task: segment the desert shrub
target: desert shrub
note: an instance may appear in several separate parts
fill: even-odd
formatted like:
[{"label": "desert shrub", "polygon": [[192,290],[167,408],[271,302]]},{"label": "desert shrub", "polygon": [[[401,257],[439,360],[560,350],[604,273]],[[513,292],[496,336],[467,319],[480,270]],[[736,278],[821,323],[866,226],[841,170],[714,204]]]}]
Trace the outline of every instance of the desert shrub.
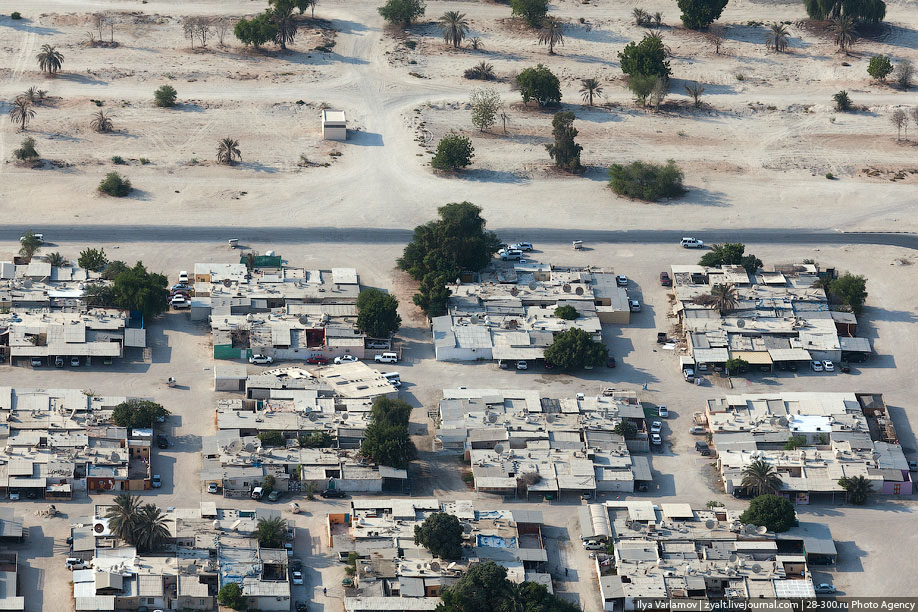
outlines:
[{"label": "desert shrub", "polygon": [[14,157],[18,160],[23,160],[23,161],[36,159],[40,157],[40,156],[35,147],[35,140],[31,137],[27,137],[22,141],[19,149],[15,149],[13,153]]},{"label": "desert shrub", "polygon": [[21,20],[22,18],[21,14],[17,11],[13,11],[10,16],[12,20]]},{"label": "desert shrub", "polygon": [[169,85],[162,85],[154,93],[154,97],[155,105],[159,107],[171,107],[175,106],[177,95],[176,89]]},{"label": "desert shrub", "polygon": [[871,57],[867,70],[868,74],[877,81],[885,81],[886,77],[893,71],[893,66],[888,56],[882,55]]},{"label": "desert shrub", "polygon": [[126,165],[127,163],[121,156],[117,155],[116,155],[111,158],[112,163],[116,165]]},{"label": "desert shrub", "polygon": [[496,78],[494,72],[493,65],[484,61],[482,61],[471,68],[464,71],[464,78],[472,80],[493,80]]},{"label": "desert shrub", "polygon": [[539,64],[537,66],[528,68],[519,73],[516,78],[516,83],[519,88],[523,102],[527,103],[532,100],[537,100],[540,106],[544,106],[554,103],[559,103],[561,99],[560,84],[559,80],[545,65]]},{"label": "desert shrub", "polygon": [[686,28],[697,30],[704,28],[712,23],[721,16],[723,9],[726,7],[728,0],[678,0],[677,5],[682,12],[681,17],[682,21]]},{"label": "desert shrub", "polygon": [[275,40],[278,32],[278,25],[274,22],[271,10],[267,10],[260,15],[249,20],[241,19],[234,26],[234,36],[246,46],[251,45],[257,48],[264,44]]},{"label": "desert shrub", "polygon": [[646,106],[646,100],[653,92],[657,84],[657,82],[661,80],[660,77],[653,75],[644,75],[638,74],[630,77],[628,86],[634,95],[636,100],[642,104],[642,106]]},{"label": "desert shrub", "polygon": [[378,8],[379,14],[388,22],[394,24],[400,24],[406,26],[410,25],[412,20],[424,15],[426,6],[422,0],[388,0],[384,6]]},{"label": "desert shrub", "polygon": [[531,27],[538,27],[547,13],[548,9],[548,0],[510,0],[512,15],[524,17]]},{"label": "desert shrub", "polygon": [[139,157],[139,162],[143,165],[147,165],[151,163],[151,162],[148,158],[142,157],[140,159]]},{"label": "desert shrub", "polygon": [[902,60],[896,67],[893,73],[893,78],[898,86],[903,89],[909,89],[912,84],[912,80],[914,73],[914,68],[909,60]]},{"label": "desert shrub", "polygon": [[468,166],[471,162],[474,155],[474,149],[469,138],[455,133],[451,133],[443,137],[438,144],[437,150],[431,162],[431,166],[436,169],[441,170],[455,171]]},{"label": "desert shrub", "polygon": [[470,97],[470,102],[473,125],[479,128],[482,132],[495,124],[499,113],[502,107],[502,101],[500,95],[494,89],[488,88],[480,88],[472,91]]},{"label": "desert shrub", "polygon": [[609,170],[609,185],[617,194],[648,201],[656,201],[665,197],[677,197],[686,193],[682,183],[684,176],[682,171],[673,160],[669,160],[666,164],[662,165],[649,162],[637,161],[627,165],[613,164]]},{"label": "desert shrub", "polygon": [[106,176],[100,183],[98,187],[98,191],[114,197],[125,197],[133,190],[130,180],[122,176],[115,172],[109,172]]},{"label": "desert shrub", "polygon": [[623,51],[618,54],[622,71],[630,76],[641,75],[651,75],[666,78],[670,75],[670,64],[666,59],[666,54],[662,40],[659,36],[646,36],[639,42],[630,42]]},{"label": "desert shrub", "polygon": [[852,110],[852,102],[846,91],[842,90],[832,96],[835,103],[835,108],[837,111],[846,112]]}]

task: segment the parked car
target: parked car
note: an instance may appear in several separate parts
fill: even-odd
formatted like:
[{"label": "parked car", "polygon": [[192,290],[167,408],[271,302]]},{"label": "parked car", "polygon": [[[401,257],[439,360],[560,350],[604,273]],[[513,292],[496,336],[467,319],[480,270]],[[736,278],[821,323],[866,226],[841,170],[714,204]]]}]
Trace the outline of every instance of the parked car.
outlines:
[{"label": "parked car", "polygon": [[333,498],[338,498],[342,499],[347,497],[347,494],[343,491],[336,489],[326,489],[320,493],[321,497],[328,499]]},{"label": "parked car", "polygon": [[822,583],[815,586],[814,590],[816,594],[831,594],[836,592],[836,589],[830,584],[826,583]]},{"label": "parked car", "polygon": [[695,444],[695,450],[703,456],[710,456],[711,452],[710,448],[706,442],[698,441]]},{"label": "parked car", "polygon": [[374,361],[378,363],[396,363],[398,360],[398,355],[393,352],[387,352],[375,355]]},{"label": "parked car", "polygon": [[658,332],[657,335],[657,343],[660,344],[665,344],[668,340],[667,333],[665,332]]},{"label": "parked car", "polygon": [[704,242],[696,238],[692,237],[683,237],[681,240],[681,246],[684,248],[704,248]]},{"label": "parked car", "polygon": [[298,558],[293,558],[290,563],[291,570],[298,571],[302,569],[302,560]]},{"label": "parked car", "polygon": [[161,449],[165,449],[169,448],[169,442],[168,438],[164,435],[161,434],[157,436],[157,447]]},{"label": "parked car", "polygon": [[311,356],[305,360],[305,364],[320,365],[327,365],[329,362],[328,358],[321,356]]},{"label": "parked car", "polygon": [[662,423],[659,421],[652,421],[650,429],[651,433],[660,433],[662,430]]},{"label": "parked car", "polygon": [[611,397],[613,396],[615,392],[615,388],[610,387],[602,390],[602,396],[605,397]]},{"label": "parked car", "polygon": [[18,489],[10,489],[8,493],[9,499],[12,501],[19,501],[20,499],[20,493]]},{"label": "parked car", "polygon": [[87,569],[89,568],[89,564],[85,560],[78,558],[67,558],[65,562],[65,566],[68,570]]},{"label": "parked car", "polygon": [[80,357],[76,356],[72,356],[70,360],[70,366],[73,367],[78,367],[81,365],[81,361]]},{"label": "parked car", "polygon": [[839,368],[842,373],[850,373],[851,370],[849,362],[845,361],[841,361],[839,365]]},{"label": "parked car", "polygon": [[654,445],[662,445],[662,438],[660,434],[658,433],[652,433],[650,437],[651,443]]},{"label": "parked car", "polygon": [[616,282],[617,286],[622,287],[627,287],[629,284],[629,280],[627,276],[625,275],[620,275],[616,276]]},{"label": "parked car", "polygon": [[523,255],[522,251],[517,249],[507,249],[499,252],[500,259],[506,261],[513,261],[511,260],[519,261],[522,259]]},{"label": "parked car", "polygon": [[668,273],[664,271],[665,272],[661,272],[659,278],[661,286],[668,287],[672,287],[672,280]]},{"label": "parked car", "polygon": [[184,271],[180,271],[179,276],[179,284],[187,284],[189,279],[187,271],[182,270]]},{"label": "parked car", "polygon": [[250,364],[256,364],[260,365],[269,364],[273,363],[273,357],[262,354],[253,354],[248,360]]},{"label": "parked car", "polygon": [[695,371],[691,368],[685,368],[682,372],[685,381],[690,383],[694,383],[695,379]]},{"label": "parked car", "polygon": [[816,372],[823,372],[824,370],[824,366],[822,362],[818,360],[815,360],[811,362],[811,364],[812,370]]},{"label": "parked car", "polygon": [[585,541],[583,544],[584,549],[589,551],[593,551],[604,550],[607,548],[603,543],[598,542]]},{"label": "parked car", "polygon": [[909,470],[918,472],[918,460],[908,460],[908,462]]},{"label": "parked car", "polygon": [[385,349],[389,348],[389,343],[384,341],[376,340],[367,340],[365,343],[366,348],[377,349]]},{"label": "parked car", "polygon": [[358,358],[352,355],[345,355],[341,356],[335,357],[334,362],[337,366],[339,364],[358,361]]},{"label": "parked car", "polygon": [[528,368],[528,364],[526,360],[518,360],[516,363],[516,369],[519,370],[527,370]]},{"label": "parked car", "polygon": [[660,405],[657,410],[659,418],[667,419],[669,416],[668,408],[664,405]]},{"label": "parked car", "polygon": [[830,360],[824,360],[823,363],[824,370],[827,372],[832,372],[835,370],[834,363]]},{"label": "parked car", "polygon": [[218,492],[218,486],[217,484],[212,482],[208,484],[208,488],[207,489],[208,493],[213,494],[217,494]]},{"label": "parked car", "polygon": [[[44,243],[43,234],[44,233],[33,233],[33,235],[40,243]],[[25,235],[24,235],[20,237],[20,242],[24,241],[26,237]]]},{"label": "parked car", "polygon": [[610,356],[607,361],[607,367],[610,368],[614,368],[618,365],[615,358]]},{"label": "parked car", "polygon": [[55,357],[55,364],[54,362],[55,367],[59,368],[63,368],[64,366],[64,360],[62,356],[59,356]]},{"label": "parked car", "polygon": [[700,426],[693,426],[689,428],[689,433],[695,435],[701,435],[705,434],[705,430],[704,427]]},{"label": "parked car", "polygon": [[302,601],[297,601],[295,605],[295,608],[296,612],[308,612],[308,607],[306,603]]},{"label": "parked car", "polygon": [[629,307],[631,312],[640,312],[641,310],[641,306],[640,302],[636,299],[631,298],[633,299],[629,299]]},{"label": "parked car", "polygon": [[190,308],[190,302],[185,295],[178,294],[171,297],[170,304],[173,309],[181,309]]},{"label": "parked car", "polygon": [[33,357],[30,359],[30,363],[32,367],[39,367],[43,365],[42,359],[39,357]]},{"label": "parked car", "polygon": [[528,242],[521,242],[510,245],[509,250],[517,250],[525,252],[530,252],[534,249],[532,243]]},{"label": "parked car", "polygon": [[278,500],[280,496],[280,494],[277,490],[273,490],[269,493],[268,497],[268,501],[274,502]]},{"label": "parked car", "polygon": [[160,488],[162,485],[161,475],[155,473],[152,477],[151,482],[151,486],[154,488]]},{"label": "parked car", "polygon": [[303,576],[301,571],[296,570],[292,572],[292,580],[294,585],[303,585],[304,583]]},{"label": "parked car", "polygon": [[186,293],[189,288],[189,286],[187,283],[181,282],[172,286],[171,289],[173,292],[181,290],[184,290]]}]

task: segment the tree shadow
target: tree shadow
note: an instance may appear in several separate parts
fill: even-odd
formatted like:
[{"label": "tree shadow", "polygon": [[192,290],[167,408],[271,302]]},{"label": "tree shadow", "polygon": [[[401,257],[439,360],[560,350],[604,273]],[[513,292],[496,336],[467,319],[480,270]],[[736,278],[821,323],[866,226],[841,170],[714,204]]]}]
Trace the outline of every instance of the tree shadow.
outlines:
[{"label": "tree shadow", "polygon": [[887,23],[880,24],[858,24],[858,31],[860,38],[864,40],[869,40],[873,42],[880,42],[887,45],[901,47],[912,50],[918,47],[918,30]]},{"label": "tree shadow", "polygon": [[181,102],[183,103],[178,103],[173,106],[172,109],[173,110],[192,113],[202,113],[206,110],[200,105],[196,103],[192,102]]},{"label": "tree shadow", "polygon": [[564,36],[571,39],[599,43],[624,44],[630,40],[610,30],[593,28],[587,25],[575,25],[569,24],[564,29]]},{"label": "tree shadow", "polygon": [[277,173],[278,169],[275,167],[266,165],[259,162],[247,162],[243,161],[238,163],[238,166],[245,169],[272,174]]},{"label": "tree shadow", "polygon": [[531,181],[531,177],[521,172],[502,171],[496,170],[478,168],[474,168],[457,175],[460,178],[472,181],[481,182],[488,182],[512,184],[517,184],[526,183]]},{"label": "tree shadow", "polygon": [[74,73],[58,73],[56,77],[52,78],[88,85],[108,85],[108,82],[96,78],[92,76]]},{"label": "tree shadow", "polygon": [[13,20],[9,17],[5,17],[0,20],[0,25],[6,26],[12,29],[28,33],[42,35],[62,35],[61,31],[56,29],[43,26],[33,25],[31,20],[27,18],[23,18],[19,20]]},{"label": "tree shadow", "polygon": [[730,207],[731,205],[725,193],[697,187],[688,187],[687,193],[680,198],[671,201],[672,204],[697,205],[713,207]]},{"label": "tree shadow", "polygon": [[340,33],[351,34],[371,30],[364,23],[341,19],[331,19],[332,27]]}]

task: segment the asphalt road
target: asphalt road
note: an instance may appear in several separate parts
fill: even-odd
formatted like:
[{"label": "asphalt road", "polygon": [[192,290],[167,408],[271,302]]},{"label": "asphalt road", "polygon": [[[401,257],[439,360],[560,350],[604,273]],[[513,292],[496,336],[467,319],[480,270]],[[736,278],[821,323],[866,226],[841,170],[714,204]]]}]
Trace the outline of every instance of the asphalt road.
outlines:
[{"label": "asphalt road", "polygon": [[[117,242],[223,242],[231,238],[238,238],[242,247],[248,242],[267,243],[407,243],[412,237],[411,229],[367,227],[270,227],[248,228],[225,226],[159,226],[102,225],[68,226],[52,225],[40,226],[8,225],[0,230],[0,240],[15,241],[28,230],[43,233],[49,245],[58,242],[106,243]],[[678,244],[682,236],[695,236],[707,244],[727,242],[782,244],[863,244],[886,245],[918,250],[918,233],[870,233],[789,229],[759,228],[667,230],[616,230],[529,228],[494,228],[505,241],[527,240],[534,242],[561,244],[581,239],[587,248],[592,243]]]}]

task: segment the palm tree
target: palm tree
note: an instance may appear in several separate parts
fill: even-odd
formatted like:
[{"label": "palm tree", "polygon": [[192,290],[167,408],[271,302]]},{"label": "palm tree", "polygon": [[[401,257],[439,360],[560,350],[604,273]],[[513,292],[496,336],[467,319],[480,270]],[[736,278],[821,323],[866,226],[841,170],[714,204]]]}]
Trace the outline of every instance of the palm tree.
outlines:
[{"label": "palm tree", "polygon": [[766,44],[767,48],[773,50],[778,53],[784,52],[786,50],[788,43],[788,32],[786,26],[778,23],[773,23],[766,34]]},{"label": "palm tree", "polygon": [[54,47],[45,43],[37,55],[37,57],[41,71],[47,71],[49,75],[52,75],[61,69],[63,63],[64,57],[60,52],[56,51]]},{"label": "palm tree", "polygon": [[447,44],[452,44],[453,48],[459,48],[462,41],[469,31],[469,25],[467,20],[465,14],[457,11],[446,11],[438,22],[438,26]]},{"label": "palm tree", "polygon": [[224,138],[219,142],[217,150],[217,162],[229,165],[234,164],[237,159],[241,161],[241,153],[238,147],[238,141],[231,138]]},{"label": "palm tree", "polygon": [[253,251],[248,251],[244,257],[246,266],[249,271],[254,270],[258,255]]},{"label": "palm tree", "polygon": [[278,516],[268,518],[260,518],[256,525],[256,530],[255,534],[260,546],[266,548],[278,548],[282,545],[286,528],[286,523],[282,517]]},{"label": "palm tree", "polygon": [[856,30],[856,25],[853,19],[848,16],[840,16],[833,20],[832,28],[835,34],[834,40],[839,49],[847,55],[849,55],[850,46],[852,47],[857,37]]},{"label": "palm tree", "polygon": [[581,87],[580,91],[583,101],[588,102],[589,106],[593,106],[593,101],[594,95],[600,95],[603,91],[602,86],[597,79],[591,78],[581,79]]},{"label": "palm tree", "polygon": [[148,552],[160,550],[169,539],[170,533],[166,523],[170,521],[155,504],[145,504],[137,514],[137,523],[135,533],[135,544],[140,552]]},{"label": "palm tree", "polygon": [[52,252],[45,256],[45,260],[53,267],[59,267],[64,266],[66,262],[66,258],[62,254],[58,252]]},{"label": "palm tree", "polygon": [[111,132],[113,128],[113,125],[110,116],[106,115],[103,109],[94,114],[94,117],[90,124],[91,128],[100,133]]},{"label": "palm tree", "polygon": [[21,247],[19,251],[20,256],[30,260],[37,251],[39,251],[43,242],[35,235],[33,231],[29,230],[20,240]]},{"label": "palm tree", "polygon": [[846,494],[848,501],[859,506],[865,503],[873,491],[870,481],[865,477],[860,475],[850,478],[844,477],[839,480],[839,485],[846,490]]},{"label": "palm tree", "polygon": [[549,44],[549,55],[554,55],[553,47],[557,44],[564,45],[563,36],[563,24],[557,17],[549,16],[544,19],[541,29],[539,31],[539,44]]},{"label": "palm tree", "polygon": [[771,494],[781,489],[782,482],[775,468],[762,459],[755,459],[743,469],[742,473],[743,477],[741,484],[742,487],[751,491],[758,495]]},{"label": "palm tree", "polygon": [[722,315],[733,310],[737,306],[738,300],[736,287],[730,282],[725,284],[717,284],[712,287],[710,294],[710,306],[718,310]]},{"label": "palm tree", "polygon": [[135,544],[137,530],[139,523],[139,514],[141,499],[127,494],[121,494],[114,499],[114,505],[109,508],[105,516],[108,521],[109,530],[118,538],[130,544]]},{"label": "palm tree", "polygon": [[287,49],[287,42],[292,44],[296,35],[298,26],[294,19],[293,15],[294,5],[279,4],[275,7],[272,20],[276,24],[277,28],[275,36],[275,42],[280,45],[282,51]]},{"label": "palm tree", "polygon": [[26,129],[29,122],[35,116],[35,112],[32,108],[32,104],[29,99],[23,96],[20,96],[15,99],[9,112],[11,122],[19,124],[19,130],[22,131]]}]

